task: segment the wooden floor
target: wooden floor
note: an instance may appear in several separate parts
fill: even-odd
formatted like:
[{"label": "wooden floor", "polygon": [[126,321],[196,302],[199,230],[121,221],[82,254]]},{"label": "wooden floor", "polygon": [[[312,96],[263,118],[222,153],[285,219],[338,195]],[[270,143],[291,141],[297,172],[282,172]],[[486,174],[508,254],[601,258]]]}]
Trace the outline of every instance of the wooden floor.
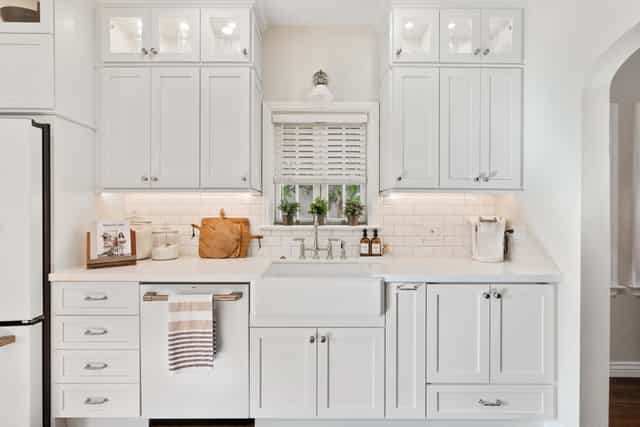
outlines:
[{"label": "wooden floor", "polygon": [[640,378],[612,378],[610,381],[610,418],[609,427],[640,427]]}]

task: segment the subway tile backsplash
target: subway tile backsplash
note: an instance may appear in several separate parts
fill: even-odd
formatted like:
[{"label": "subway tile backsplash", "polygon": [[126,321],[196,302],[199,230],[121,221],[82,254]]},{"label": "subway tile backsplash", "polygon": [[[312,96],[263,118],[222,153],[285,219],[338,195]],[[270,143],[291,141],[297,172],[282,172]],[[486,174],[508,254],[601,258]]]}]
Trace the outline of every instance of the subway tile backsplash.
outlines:
[{"label": "subway tile backsplash", "polygon": [[[480,215],[496,215],[500,195],[484,194],[397,194],[378,198],[371,226],[378,226],[385,245],[386,256],[421,257],[469,257],[471,253],[469,217]],[[249,217],[252,227],[252,233],[264,235],[262,249],[255,240],[251,245],[250,256],[278,257],[298,257],[298,246],[292,239],[300,237],[306,239],[309,246],[312,242],[312,233],[310,227],[274,227],[266,225],[263,198],[257,195],[221,193],[103,193],[100,198],[98,211],[100,219],[110,219],[134,216],[142,216],[151,219],[155,225],[170,225],[179,229],[181,236],[181,251],[183,255],[197,256],[199,239],[192,237],[191,223],[198,224],[202,217],[217,216],[223,207],[227,216]],[[337,238],[347,241],[347,256],[357,256],[362,228],[338,227],[329,226],[320,230],[321,245],[325,245],[328,238]],[[334,254],[340,254],[337,247]]]}]

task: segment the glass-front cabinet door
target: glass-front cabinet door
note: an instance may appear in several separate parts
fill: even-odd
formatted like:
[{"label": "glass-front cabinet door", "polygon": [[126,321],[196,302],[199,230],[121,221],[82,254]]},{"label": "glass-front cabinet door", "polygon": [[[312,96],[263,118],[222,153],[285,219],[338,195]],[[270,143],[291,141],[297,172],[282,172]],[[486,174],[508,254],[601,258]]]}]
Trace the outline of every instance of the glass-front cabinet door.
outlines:
[{"label": "glass-front cabinet door", "polygon": [[0,0],[0,33],[53,33],[53,0]]},{"label": "glass-front cabinet door", "polygon": [[207,62],[249,62],[252,54],[251,49],[251,18],[250,9],[234,9],[219,8],[215,9],[202,9],[202,32],[203,36],[202,45],[202,61]]},{"label": "glass-front cabinet door", "polygon": [[482,62],[482,11],[478,9],[445,9],[440,11],[440,62],[467,63],[477,63]]},{"label": "glass-front cabinet door", "polygon": [[392,53],[394,62],[437,62],[439,58],[438,50],[439,46],[438,39],[439,35],[438,30],[438,9],[396,9],[393,13],[393,51]]},{"label": "glass-front cabinet door", "polygon": [[196,62],[200,60],[200,10],[196,8],[157,8],[152,10],[152,38],[150,50],[151,58],[157,61],[192,61]]},{"label": "glass-front cabinet door", "polygon": [[497,63],[521,63],[523,60],[523,19],[522,10],[516,9],[485,9],[482,13],[482,37],[483,41],[482,54],[484,62]]},{"label": "glass-front cabinet door", "polygon": [[151,58],[151,47],[150,9],[142,8],[103,8],[101,19],[101,42],[102,58],[105,62],[134,61],[145,61]]}]

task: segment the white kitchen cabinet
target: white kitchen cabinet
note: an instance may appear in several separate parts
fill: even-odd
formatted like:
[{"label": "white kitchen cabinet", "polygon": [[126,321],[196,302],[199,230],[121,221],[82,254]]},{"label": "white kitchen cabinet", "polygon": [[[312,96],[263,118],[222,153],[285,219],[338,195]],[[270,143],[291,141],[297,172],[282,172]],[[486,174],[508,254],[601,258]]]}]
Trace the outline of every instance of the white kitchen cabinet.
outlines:
[{"label": "white kitchen cabinet", "polygon": [[0,110],[48,110],[54,108],[54,53],[53,36],[45,34],[0,34],[0,55],[3,65],[0,69]]},{"label": "white kitchen cabinet", "polygon": [[279,329],[253,328],[251,332],[251,416],[255,418],[313,418],[316,414],[316,406],[317,332],[315,328],[283,328]]},{"label": "white kitchen cabinet", "polygon": [[440,13],[440,61],[452,63],[500,63],[509,64],[522,62],[523,48],[523,26],[522,9],[442,9]]},{"label": "white kitchen cabinet", "polygon": [[200,25],[200,9],[196,8],[152,8],[151,13],[151,33],[149,49],[150,57],[155,61],[183,61],[196,62],[200,60],[200,40],[201,36]]},{"label": "white kitchen cabinet", "polygon": [[[53,33],[53,0],[3,0],[0,4],[0,33]],[[4,56],[0,55],[3,59]]]},{"label": "white kitchen cabinet", "polygon": [[252,57],[252,25],[251,8],[210,8],[202,10],[202,62],[223,62],[246,63],[250,62]]},{"label": "white kitchen cabinet", "polygon": [[106,7],[101,9],[100,18],[99,36],[101,46],[102,60],[106,62],[141,61],[149,60],[152,39],[151,18],[151,9],[138,7]]},{"label": "white kitchen cabinet", "polygon": [[499,189],[515,190],[522,188],[522,71],[518,69],[487,69],[458,68],[440,70],[440,121],[441,125],[440,144],[440,188],[470,189],[480,189],[484,190]]},{"label": "white kitchen cabinet", "polygon": [[251,124],[252,128],[251,135],[251,145],[250,149],[251,165],[250,169],[251,173],[250,179],[252,188],[259,191],[262,191],[262,163],[263,153],[262,148],[263,126],[262,118],[263,116],[263,90],[262,83],[259,77],[259,72],[252,73],[251,114]]},{"label": "white kitchen cabinet", "polygon": [[535,285],[492,285],[491,317],[491,384],[552,384],[555,377],[554,364],[555,295],[553,286]]},{"label": "white kitchen cabinet", "polygon": [[392,19],[393,62],[400,63],[423,62],[437,62],[439,58],[439,13],[437,9],[411,8],[398,8],[393,10]]},{"label": "white kitchen cabinet", "polygon": [[151,70],[142,68],[126,68],[124,69],[105,69],[101,70],[99,112],[99,136],[101,147],[101,156],[102,184],[103,188],[116,189],[120,188],[139,189],[150,188],[150,161],[151,115],[150,101],[151,97]]},{"label": "white kitchen cabinet", "polygon": [[195,68],[154,68],[152,72],[151,113],[152,120],[151,137],[151,175],[150,179],[152,188],[195,188],[199,187],[200,123],[200,71]]},{"label": "white kitchen cabinet", "polygon": [[386,364],[387,368],[386,397],[386,417],[396,419],[420,419],[425,417],[426,350],[426,284],[387,284],[387,307]]},{"label": "white kitchen cabinet", "polygon": [[440,142],[440,184],[442,188],[476,188],[480,187],[481,159],[481,93],[482,71],[478,69],[464,68],[457,69],[440,69],[440,121],[441,125]]},{"label": "white kitchen cabinet", "polygon": [[197,188],[199,184],[199,70],[195,68],[130,68],[112,69],[102,69],[100,124],[102,187],[109,189],[134,189],[163,188],[168,189]]},{"label": "white kitchen cabinet", "polygon": [[251,105],[252,79],[256,74],[247,68],[202,68],[202,98],[201,184],[203,188],[246,190],[252,187],[251,178],[251,120],[252,116]]},{"label": "white kitchen cabinet", "polygon": [[380,328],[335,328],[335,329],[318,329],[319,342],[318,347],[318,417],[339,419],[358,418],[384,418],[384,330]]},{"label": "white kitchen cabinet", "polygon": [[392,97],[393,101],[391,118],[392,122],[392,138],[383,143],[392,145],[390,162],[392,170],[391,177],[396,181],[388,185],[394,188],[403,189],[438,188],[439,176],[439,75],[438,69],[402,68],[393,69]]},{"label": "white kitchen cabinet", "polygon": [[469,384],[478,383],[487,384],[490,378],[489,364],[490,350],[490,339],[489,335],[491,302],[489,286],[448,284],[444,285],[429,285],[427,291],[427,383],[464,383]]}]

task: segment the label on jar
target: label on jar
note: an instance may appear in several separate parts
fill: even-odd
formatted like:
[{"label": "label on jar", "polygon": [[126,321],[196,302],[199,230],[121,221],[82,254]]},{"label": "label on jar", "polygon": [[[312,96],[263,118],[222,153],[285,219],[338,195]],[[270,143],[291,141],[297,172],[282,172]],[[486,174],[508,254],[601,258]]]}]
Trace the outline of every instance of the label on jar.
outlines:
[{"label": "label on jar", "polygon": [[372,255],[377,256],[381,255],[381,246],[379,243],[375,243],[373,244],[372,245]]},{"label": "label on jar", "polygon": [[363,256],[369,256],[369,245],[366,243],[361,243],[360,246],[360,255]]}]

